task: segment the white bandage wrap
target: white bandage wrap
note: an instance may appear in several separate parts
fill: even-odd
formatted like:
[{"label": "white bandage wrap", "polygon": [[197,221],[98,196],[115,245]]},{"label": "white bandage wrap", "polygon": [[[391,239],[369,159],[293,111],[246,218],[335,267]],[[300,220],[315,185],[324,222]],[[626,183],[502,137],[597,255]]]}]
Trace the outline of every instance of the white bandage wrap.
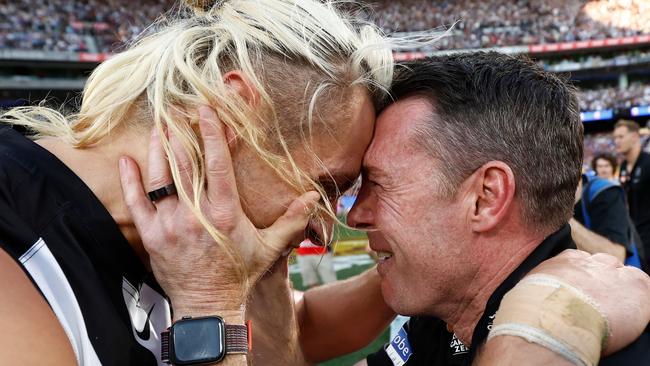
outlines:
[{"label": "white bandage wrap", "polygon": [[609,325],[606,318],[592,299],[581,291],[557,278],[549,275],[531,275],[520,282],[503,298],[487,340],[503,335],[516,336],[549,349],[577,365],[592,366],[598,364],[602,350],[609,334]]}]

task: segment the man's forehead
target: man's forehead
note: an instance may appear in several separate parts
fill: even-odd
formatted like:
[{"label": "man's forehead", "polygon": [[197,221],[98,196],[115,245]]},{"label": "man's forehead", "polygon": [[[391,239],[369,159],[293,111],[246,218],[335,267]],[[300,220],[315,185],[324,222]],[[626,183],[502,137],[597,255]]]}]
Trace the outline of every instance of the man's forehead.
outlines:
[{"label": "man's forehead", "polygon": [[414,148],[416,143],[414,139],[416,135],[424,124],[429,120],[433,112],[431,104],[428,100],[420,96],[412,96],[396,102],[384,109],[378,117],[375,128],[375,132],[370,146],[364,157],[363,165],[365,170],[379,170],[389,161],[399,160],[399,156]]},{"label": "man's forehead", "polygon": [[431,104],[426,98],[419,96],[412,96],[394,103],[390,105],[381,112],[376,121],[375,132],[370,148],[380,148],[385,144],[391,144],[398,139],[407,139],[413,135],[418,128],[429,120],[433,111]]},{"label": "man's forehead", "polygon": [[630,134],[635,133],[626,126],[620,126],[616,128],[615,127],[614,134],[624,135],[626,134]]}]

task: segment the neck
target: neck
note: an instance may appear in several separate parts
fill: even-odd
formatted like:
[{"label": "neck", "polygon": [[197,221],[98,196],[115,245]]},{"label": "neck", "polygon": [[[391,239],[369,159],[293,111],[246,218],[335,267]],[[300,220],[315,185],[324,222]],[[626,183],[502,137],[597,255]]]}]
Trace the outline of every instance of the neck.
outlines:
[{"label": "neck", "polygon": [[524,261],[543,239],[539,238],[514,238],[508,239],[501,235],[490,236],[497,239],[489,242],[480,243],[481,253],[477,254],[483,258],[473,278],[454,312],[445,320],[452,328],[457,337],[467,346],[471,345],[474,329],[483,315],[485,308],[490,297],[493,293],[518,266]]},{"label": "neck", "polygon": [[139,166],[142,174],[143,182],[147,182],[147,162],[149,139],[149,134],[142,131],[127,130],[129,131],[115,131],[105,138],[101,143],[85,148],[80,149],[74,148],[57,138],[46,138],[36,141],[40,145],[52,153],[70,168],[91,190],[111,215],[125,237],[145,266],[149,266],[148,255],[144,249],[130,214],[123,200],[118,167],[119,158],[125,155],[135,159]]},{"label": "neck", "polygon": [[641,152],[641,145],[639,144],[635,144],[625,155],[625,160],[627,161],[628,165],[628,169],[632,169],[634,166]]}]

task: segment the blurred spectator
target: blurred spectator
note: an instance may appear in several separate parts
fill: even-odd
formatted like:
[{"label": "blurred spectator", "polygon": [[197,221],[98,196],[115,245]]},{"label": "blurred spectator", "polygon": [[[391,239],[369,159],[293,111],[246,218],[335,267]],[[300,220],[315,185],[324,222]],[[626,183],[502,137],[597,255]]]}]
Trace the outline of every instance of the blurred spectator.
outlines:
[{"label": "blurred spectator", "polygon": [[592,161],[592,168],[595,173],[600,177],[604,179],[611,180],[616,180],[615,176],[618,164],[615,156],[611,154],[607,153],[598,153]]},{"label": "blurred spectator", "polygon": [[641,138],[641,133],[639,124],[633,121],[625,120],[620,120],[615,124],[613,134],[616,147],[616,151],[624,157],[620,171],[619,179],[627,195],[627,201],[630,215],[634,223],[644,245],[644,253],[650,253],[650,155],[642,149],[643,144]]},{"label": "blurred spectator", "polygon": [[611,132],[600,133],[588,134],[584,136],[584,160],[585,164],[584,166],[585,170],[591,169],[591,162],[593,162],[596,156],[601,153],[615,153],[615,146],[613,141],[613,137]]}]

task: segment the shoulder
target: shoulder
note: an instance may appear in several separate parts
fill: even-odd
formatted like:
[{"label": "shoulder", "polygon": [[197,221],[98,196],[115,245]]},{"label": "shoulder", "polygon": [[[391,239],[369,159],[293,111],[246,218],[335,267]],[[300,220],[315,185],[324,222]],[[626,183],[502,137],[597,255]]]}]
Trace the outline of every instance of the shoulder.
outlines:
[{"label": "shoulder", "polygon": [[3,330],[0,334],[0,358],[9,364],[41,364],[45,358],[48,364],[65,365],[72,365],[78,363],[66,334],[55,315],[45,300],[20,267],[7,253],[0,249],[0,277],[4,281],[0,281],[0,306],[3,310],[0,314],[0,322],[3,326]]},{"label": "shoulder", "polygon": [[622,191],[622,187],[618,185],[614,184],[603,188],[592,198],[592,203],[612,203],[623,199]]},{"label": "shoulder", "polygon": [[33,160],[37,159],[36,153],[38,146],[33,142],[7,126],[0,126],[0,185],[5,186],[17,181],[25,179],[36,170],[36,166]]}]

